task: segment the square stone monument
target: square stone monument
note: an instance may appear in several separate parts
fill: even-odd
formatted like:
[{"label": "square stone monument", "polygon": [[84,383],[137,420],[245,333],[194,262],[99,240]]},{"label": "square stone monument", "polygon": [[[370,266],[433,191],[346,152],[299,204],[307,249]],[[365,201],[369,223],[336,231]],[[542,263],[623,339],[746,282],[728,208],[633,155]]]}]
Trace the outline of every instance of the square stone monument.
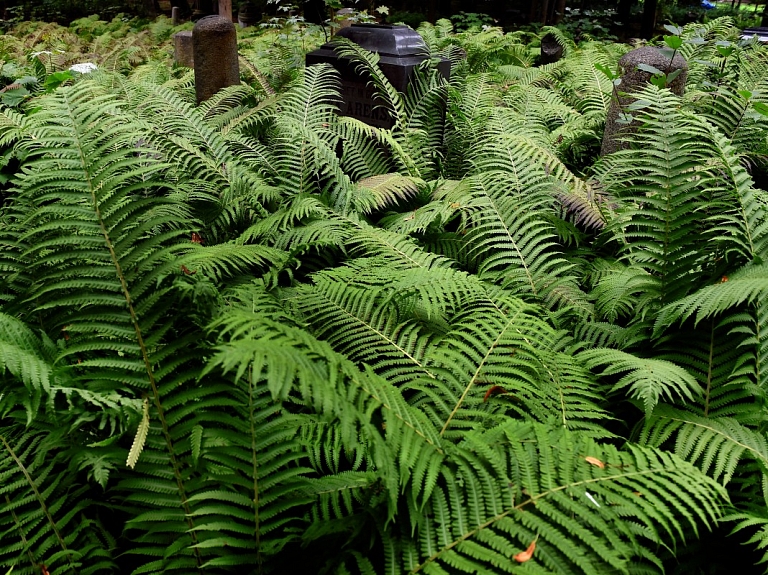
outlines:
[{"label": "square stone monument", "polygon": [[[405,93],[415,68],[429,57],[427,46],[419,34],[408,26],[400,25],[354,24],[338,31],[337,36],[347,38],[369,51],[378,53],[380,58],[379,65],[382,72],[398,91]],[[359,74],[356,70],[356,65],[344,58],[340,58],[333,48],[333,44],[329,43],[306,55],[306,66],[322,63],[329,63],[341,73],[342,101],[339,114],[356,118],[370,125],[383,128],[391,128],[394,124],[393,120],[382,106],[380,101],[374,98],[374,88],[369,85],[370,78]],[[450,61],[443,58],[438,65],[438,70],[447,80],[450,76]]]}]

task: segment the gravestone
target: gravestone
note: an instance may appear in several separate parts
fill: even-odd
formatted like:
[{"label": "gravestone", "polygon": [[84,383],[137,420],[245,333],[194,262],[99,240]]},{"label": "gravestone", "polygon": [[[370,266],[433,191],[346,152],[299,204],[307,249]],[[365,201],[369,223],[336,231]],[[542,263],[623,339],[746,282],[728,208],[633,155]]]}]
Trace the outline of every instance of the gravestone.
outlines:
[{"label": "gravestone", "polygon": [[[349,27],[340,29],[336,36],[349,39],[369,51],[379,53],[379,68],[397,91],[405,92],[415,67],[429,57],[426,45],[420,35],[409,27],[401,25],[353,24]],[[359,75],[355,65],[345,58],[340,58],[334,50],[333,44],[329,43],[306,55],[306,66],[322,63],[328,63],[338,70],[341,76],[342,103],[340,109],[341,115],[354,117],[372,126],[390,128],[394,125],[393,119],[374,96],[376,90],[369,85],[370,77]],[[447,80],[450,76],[450,61],[442,58],[437,68]]]},{"label": "gravestone", "polygon": [[633,94],[641,89],[650,82],[651,73],[637,68],[640,64],[645,64],[653,67],[668,75],[679,70],[680,72],[667,87],[678,96],[682,96],[685,88],[688,67],[686,61],[678,52],[671,61],[670,56],[655,47],[647,46],[630,51],[619,59],[619,65],[621,72],[621,82],[617,89],[620,93],[626,94],[619,97],[618,103],[615,98],[611,102],[607,116],[601,151],[601,155],[606,155],[627,147],[626,143],[619,140],[636,129],[640,123],[636,120],[629,124],[620,122],[622,112],[627,110],[627,106],[635,101]]},{"label": "gravestone", "polygon": [[768,42],[768,28],[760,27],[756,27],[752,28],[748,28],[744,29],[741,33],[740,38],[748,40],[754,38],[752,37],[757,36],[759,42],[764,43]]},{"label": "gravestone", "polygon": [[240,4],[238,11],[238,22],[240,27],[243,28],[253,25],[259,21],[261,17],[261,11],[253,2],[247,1]]},{"label": "gravestone", "polygon": [[557,62],[562,58],[564,50],[562,45],[558,42],[554,35],[550,34],[546,34],[541,40],[541,53],[540,60],[541,64],[549,64]]},{"label": "gravestone", "polygon": [[207,16],[198,21],[192,31],[193,43],[195,86],[198,104],[208,99],[224,87],[240,84],[236,29],[231,20],[221,16]]},{"label": "gravestone", "polygon": [[174,60],[177,65],[194,69],[193,35],[192,31],[182,31],[173,35],[174,43]]},{"label": "gravestone", "polygon": [[172,24],[173,26],[177,26],[180,24],[181,20],[181,8],[177,6],[173,6],[171,12]]}]

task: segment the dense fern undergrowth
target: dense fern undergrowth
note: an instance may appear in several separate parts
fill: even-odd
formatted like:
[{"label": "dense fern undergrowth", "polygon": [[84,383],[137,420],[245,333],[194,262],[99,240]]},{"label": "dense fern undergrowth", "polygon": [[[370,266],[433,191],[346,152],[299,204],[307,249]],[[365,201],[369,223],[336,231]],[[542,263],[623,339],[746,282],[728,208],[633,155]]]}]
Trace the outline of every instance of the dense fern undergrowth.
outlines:
[{"label": "dense fern undergrowth", "polygon": [[734,551],[748,564],[759,561],[768,539],[768,195],[760,186],[767,172],[768,48],[739,39],[728,20],[682,30],[690,71],[683,99],[656,85],[644,88],[631,112],[639,125],[621,152],[597,158],[613,84],[594,65],[612,67],[629,46],[564,42],[566,57],[538,68],[525,37],[494,31],[454,35],[445,21],[420,30],[433,53],[453,60],[450,83],[426,65],[407,94],[396,93],[378,70],[375,56],[347,44],[338,48],[368,73],[396,126],[384,131],[338,115],[339,78],[328,66],[294,70],[278,57],[241,45],[244,81],[195,108],[192,73],[152,57],[137,67],[107,66],[0,111],[0,138],[8,180],[0,215],[0,566],[14,574],[197,573],[459,574],[723,572],[734,569]]}]

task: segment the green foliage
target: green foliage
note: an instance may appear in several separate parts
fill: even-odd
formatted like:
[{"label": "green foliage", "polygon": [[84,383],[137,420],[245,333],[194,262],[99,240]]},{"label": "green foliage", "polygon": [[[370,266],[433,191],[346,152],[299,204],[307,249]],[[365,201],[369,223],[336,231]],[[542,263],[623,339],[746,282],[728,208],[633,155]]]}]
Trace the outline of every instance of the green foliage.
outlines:
[{"label": "green foliage", "polygon": [[[17,109],[0,108],[0,138],[8,179],[0,212],[0,564],[18,574],[49,573],[515,573],[659,573],[703,531],[725,521],[762,547],[766,538],[768,315],[765,310],[768,203],[761,188],[766,130],[761,108],[766,49],[754,44],[716,44],[736,34],[727,21],[683,30],[666,44],[689,58],[691,84],[684,99],[653,85],[638,93],[638,130],[627,136],[627,150],[596,159],[613,84],[599,69],[612,70],[626,47],[567,41],[565,59],[536,69],[525,34],[504,34],[497,29],[455,34],[447,21],[421,27],[431,53],[452,59],[451,82],[439,77],[430,58],[418,69],[406,94],[397,91],[378,67],[378,56],[347,42],[336,46],[368,79],[394,128],[382,130],[339,115],[340,77],[331,67],[293,68],[314,33],[280,42],[280,33],[243,33],[243,82],[195,107],[191,75],[161,59],[134,68],[128,57],[30,96]],[[121,32],[90,18],[74,26],[80,35]],[[166,35],[162,22],[146,34]],[[61,72],[52,58],[46,74]]]}]

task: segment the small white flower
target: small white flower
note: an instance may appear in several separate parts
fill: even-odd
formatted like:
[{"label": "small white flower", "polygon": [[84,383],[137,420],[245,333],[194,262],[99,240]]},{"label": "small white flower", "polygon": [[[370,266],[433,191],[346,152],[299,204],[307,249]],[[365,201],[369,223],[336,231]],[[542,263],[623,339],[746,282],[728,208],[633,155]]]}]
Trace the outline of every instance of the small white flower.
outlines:
[{"label": "small white flower", "polygon": [[97,69],[96,64],[88,62],[80,63],[70,66],[69,70],[83,74],[89,73]]}]

